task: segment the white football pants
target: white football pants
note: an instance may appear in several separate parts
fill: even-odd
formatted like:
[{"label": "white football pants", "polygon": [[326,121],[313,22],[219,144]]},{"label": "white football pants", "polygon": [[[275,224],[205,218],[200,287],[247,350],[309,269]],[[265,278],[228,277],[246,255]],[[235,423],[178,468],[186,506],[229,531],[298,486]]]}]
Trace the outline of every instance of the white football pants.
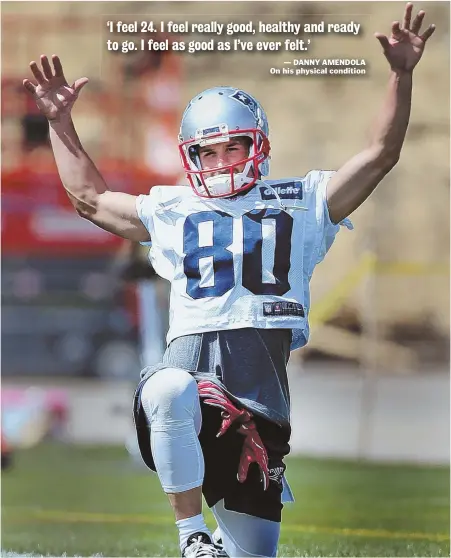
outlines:
[{"label": "white football pants", "polygon": [[[204,460],[198,437],[202,423],[202,419],[197,384],[192,375],[183,370],[171,368],[158,371],[149,378],[142,389],[141,400],[151,431],[151,448],[158,476],[163,489],[167,493],[183,492],[202,485],[204,476]],[[244,514],[226,510],[221,499],[212,509],[220,531],[225,550],[230,557],[276,557],[280,528],[279,523]]]}]

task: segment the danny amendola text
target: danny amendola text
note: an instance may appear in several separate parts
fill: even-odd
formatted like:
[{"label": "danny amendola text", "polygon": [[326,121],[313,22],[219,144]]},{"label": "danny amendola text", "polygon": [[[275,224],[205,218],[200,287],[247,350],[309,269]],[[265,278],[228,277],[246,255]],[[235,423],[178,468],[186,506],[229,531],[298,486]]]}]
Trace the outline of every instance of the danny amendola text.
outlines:
[{"label": "danny amendola text", "polygon": [[366,61],[363,59],[321,59],[305,58],[293,60],[293,65],[298,66],[366,66]]}]

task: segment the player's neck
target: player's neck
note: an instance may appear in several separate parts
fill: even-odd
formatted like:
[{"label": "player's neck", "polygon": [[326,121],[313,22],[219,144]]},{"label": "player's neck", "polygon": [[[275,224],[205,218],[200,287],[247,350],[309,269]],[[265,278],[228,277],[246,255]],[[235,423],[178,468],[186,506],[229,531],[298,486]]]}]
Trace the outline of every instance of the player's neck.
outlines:
[{"label": "player's neck", "polygon": [[258,179],[251,187],[245,190],[241,191],[234,195],[229,197],[228,199],[236,199],[239,197],[243,197],[252,192],[259,183],[260,181],[260,179]]}]

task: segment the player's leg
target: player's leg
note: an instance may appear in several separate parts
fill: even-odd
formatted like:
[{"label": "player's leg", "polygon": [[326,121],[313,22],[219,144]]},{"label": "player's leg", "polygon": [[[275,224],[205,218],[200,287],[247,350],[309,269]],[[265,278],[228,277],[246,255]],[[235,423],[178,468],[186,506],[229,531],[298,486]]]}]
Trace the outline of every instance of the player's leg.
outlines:
[{"label": "player's leg", "polygon": [[252,557],[256,556],[273,557],[277,556],[277,551],[280,532],[280,523],[245,514],[230,511],[224,508],[224,501],[222,500],[212,507],[212,511],[216,519],[221,537],[221,542],[224,549],[228,556],[235,557]]},{"label": "player's leg", "polygon": [[182,551],[195,535],[201,543],[208,543],[208,538],[198,538],[202,532],[211,537],[202,514],[202,486],[204,475],[204,459],[198,437],[201,426],[201,414],[198,391],[196,382],[188,372],[174,368],[167,368],[158,371],[147,380],[141,391],[141,403],[150,428],[150,444],[156,470],[163,489],[167,494],[174,511],[180,538],[180,546]]},{"label": "player's leg", "polygon": [[[286,367],[291,337],[291,333],[283,330],[270,332],[268,337],[262,331],[246,330],[187,336],[175,339],[166,352],[164,362],[166,366],[178,367],[199,375],[198,390],[204,402],[202,406],[203,426],[199,436],[202,446],[206,472],[202,485],[204,496],[210,508],[224,499],[226,508],[239,514],[262,519],[278,525],[282,508],[281,497],[282,488],[276,478],[271,480],[277,471],[282,472],[284,468],[280,461],[289,451],[289,427],[282,428],[272,420],[274,416],[283,417],[288,414]],[[221,406],[206,404],[213,398],[223,399],[222,393],[215,394],[212,386],[200,386],[209,383],[206,379],[213,381],[218,377],[235,397],[242,398],[248,404],[254,400],[258,411],[268,409],[268,418],[259,420],[255,415],[256,429],[247,428],[246,443],[243,447],[243,432],[237,433],[238,425],[228,429],[218,439],[217,435],[224,421],[229,422],[220,412]],[[252,441],[256,432],[260,432],[263,441],[268,440],[270,482],[267,490],[263,490],[258,467],[251,468],[248,479],[243,484],[236,479],[244,447],[259,454],[258,440]],[[241,538],[229,527],[229,547],[242,545]],[[147,447],[141,443],[141,452],[145,461],[151,469],[155,469]],[[139,432],[143,432],[142,421],[135,397],[135,420]],[[255,400],[255,388],[258,384],[260,398]],[[140,440],[150,440],[146,431]],[[240,412],[232,412],[233,416],[241,416]],[[244,454],[245,461],[250,456]],[[229,402],[225,405],[229,411]]]},{"label": "player's leg", "polygon": [[[286,436],[281,434],[281,428],[264,418],[244,413],[229,397],[225,391],[209,381],[201,380],[198,385],[203,407],[204,424],[200,438],[203,445],[207,474],[204,481],[204,493],[219,525],[222,545],[229,556],[276,556],[279,536],[282,507],[284,502],[292,501],[292,496],[284,478],[285,465],[283,459],[287,452]],[[258,468],[253,465],[243,477],[243,473],[251,461],[258,463]],[[225,433],[218,438],[212,439],[212,434],[218,432]],[[241,421],[246,427],[236,429]],[[212,441],[206,445],[206,436]]]}]

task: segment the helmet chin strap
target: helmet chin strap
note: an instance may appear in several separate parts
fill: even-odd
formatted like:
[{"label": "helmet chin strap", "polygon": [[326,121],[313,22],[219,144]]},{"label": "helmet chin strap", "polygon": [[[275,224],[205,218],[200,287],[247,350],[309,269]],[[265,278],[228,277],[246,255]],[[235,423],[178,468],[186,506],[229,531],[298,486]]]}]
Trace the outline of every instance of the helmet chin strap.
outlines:
[{"label": "helmet chin strap", "polygon": [[217,195],[221,195],[225,196],[228,195],[232,196],[236,194],[236,192],[232,191],[232,175],[235,189],[239,188],[255,180],[255,178],[249,175],[253,162],[248,160],[242,172],[233,174],[229,171],[228,173],[206,178],[204,179],[205,185],[210,193]]},{"label": "helmet chin strap", "polygon": [[[232,174],[222,174],[211,177],[205,179],[205,184],[209,192],[218,195],[234,195],[234,192],[232,192]],[[233,176],[234,183],[236,188],[241,188],[245,184],[251,180],[251,179],[246,180],[246,176],[242,173],[238,173]]]}]

